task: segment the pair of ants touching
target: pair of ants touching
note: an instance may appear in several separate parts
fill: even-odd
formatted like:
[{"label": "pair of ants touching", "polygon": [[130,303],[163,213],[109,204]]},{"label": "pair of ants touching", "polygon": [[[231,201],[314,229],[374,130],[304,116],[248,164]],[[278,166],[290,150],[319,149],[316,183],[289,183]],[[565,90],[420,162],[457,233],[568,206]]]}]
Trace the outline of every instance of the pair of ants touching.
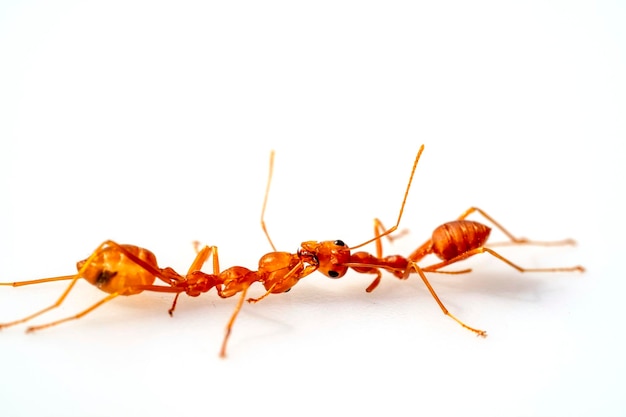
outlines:
[{"label": "pair of ants touching", "polygon": [[[134,295],[146,291],[176,294],[168,313],[173,315],[179,295],[184,293],[194,298],[215,288],[219,297],[227,298],[240,294],[237,303],[227,325],[220,352],[220,357],[225,357],[228,340],[238,314],[244,303],[248,289],[257,282],[263,285],[266,292],[258,298],[247,298],[248,302],[255,303],[269,295],[288,291],[301,279],[316,271],[335,279],[343,277],[349,269],[361,274],[370,274],[375,277],[365,291],[371,292],[379,285],[384,270],[403,280],[415,273],[419,276],[443,312],[463,327],[483,337],[487,332],[467,325],[449,312],[431,285],[425,273],[459,274],[468,273],[470,269],[449,271],[443,268],[478,254],[487,253],[521,272],[556,272],[585,271],[581,266],[553,268],[523,268],[486,246],[492,227],[466,218],[473,213],[478,213],[508,238],[511,244],[554,246],[576,244],[572,239],[550,242],[539,242],[516,237],[481,209],[473,207],[468,209],[455,220],[437,227],[427,241],[406,257],[399,255],[383,256],[381,239],[392,235],[399,227],[415,171],[424,148],[423,144],[416,155],[397,220],[393,227],[386,229],[379,220],[375,219],[375,237],[350,248],[342,240],[326,241],[304,241],[296,253],[277,251],[266,228],[264,217],[273,171],[273,151],[270,158],[270,168],[261,217],[262,228],[273,250],[261,257],[256,271],[240,266],[234,266],[221,271],[217,246],[196,247],[197,254],[186,274],[182,275],[168,267],[160,269],[154,254],[147,249],[108,240],[99,245],[88,258],[77,263],[77,274],[10,283],[0,283],[3,286],[20,286],[65,280],[69,281],[69,285],[55,303],[21,319],[0,324],[0,329],[27,322],[61,305],[79,279],[83,278],[109,295],[78,314],[44,324],[28,327],[26,332],[33,332],[82,317],[116,297]],[[430,254],[436,255],[442,261],[422,267],[417,263]],[[363,251],[353,251],[373,242],[376,246],[376,255]],[[211,257],[213,265],[212,273],[202,272],[202,267]]]}]

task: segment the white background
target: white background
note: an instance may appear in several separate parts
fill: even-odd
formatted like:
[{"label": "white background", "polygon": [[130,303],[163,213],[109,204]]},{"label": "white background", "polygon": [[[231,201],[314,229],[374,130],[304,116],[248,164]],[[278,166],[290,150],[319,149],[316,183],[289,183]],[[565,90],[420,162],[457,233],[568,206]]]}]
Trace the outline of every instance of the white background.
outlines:
[{"label": "white background", "polygon": [[[352,246],[371,237],[374,216],[393,224],[416,150],[426,144],[402,223],[411,233],[385,250],[408,255],[438,225],[456,217],[472,204],[483,208],[516,234],[537,239],[576,238],[578,247],[501,249],[502,254],[527,267],[585,265],[587,274],[520,274],[489,256],[466,261],[475,272],[460,277],[432,276],[433,284],[450,310],[471,325],[488,330],[489,338],[479,339],[444,316],[418,279],[401,282],[388,275],[373,294],[363,292],[371,277],[351,273],[336,282],[315,273],[287,293],[244,308],[234,329],[227,361],[217,358],[224,328],[237,299],[220,300],[213,291],[195,300],[182,296],[174,319],[167,316],[171,295],[147,294],[116,300],[80,320],[27,336],[22,325],[0,333],[0,414],[13,416],[260,415],[348,415],[617,416],[625,412],[623,215],[626,95],[626,9],[621,2],[536,1],[507,6],[505,1],[367,2],[333,1],[144,2],[128,1],[2,2],[0,14],[0,277],[4,282],[67,274],[105,238],[153,249],[162,265],[185,271],[193,257],[193,239],[219,246],[222,266],[242,265],[254,268],[259,257],[270,249],[258,225],[270,150],[277,150],[275,176],[267,214],[268,227],[279,249],[294,252],[302,240],[342,239]],[[56,300],[66,283],[0,289],[0,316],[3,322],[24,316]],[[34,322],[42,322],[79,311],[104,295],[81,281],[61,309]]]}]

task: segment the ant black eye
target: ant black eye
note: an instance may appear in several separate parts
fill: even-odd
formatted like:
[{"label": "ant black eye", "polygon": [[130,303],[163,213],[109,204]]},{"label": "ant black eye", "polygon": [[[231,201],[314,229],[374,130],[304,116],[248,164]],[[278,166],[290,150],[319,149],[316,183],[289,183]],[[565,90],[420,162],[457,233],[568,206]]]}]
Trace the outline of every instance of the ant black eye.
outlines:
[{"label": "ant black eye", "polygon": [[341,240],[338,240],[334,241],[334,243],[336,246],[346,246],[344,242]]},{"label": "ant black eye", "polygon": [[340,275],[339,274],[337,271],[331,270],[329,271],[328,272],[328,276],[332,278],[336,278]]}]

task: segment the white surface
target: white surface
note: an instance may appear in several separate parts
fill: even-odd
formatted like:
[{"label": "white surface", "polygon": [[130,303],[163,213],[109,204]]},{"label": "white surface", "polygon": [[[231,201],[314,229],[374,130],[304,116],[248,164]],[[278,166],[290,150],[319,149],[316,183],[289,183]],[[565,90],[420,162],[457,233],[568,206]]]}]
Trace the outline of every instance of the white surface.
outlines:
[{"label": "white surface", "polygon": [[[625,8],[617,2],[531,2],[509,7],[497,2],[423,2],[311,2],[229,2],[220,6],[186,2],[171,6],[149,2],[6,2],[0,8],[0,280],[9,281],[67,274],[105,238],[153,249],[162,265],[184,271],[193,258],[192,240],[219,245],[222,266],[253,266],[269,248],[258,225],[270,148],[277,151],[275,177],[266,220],[278,248],[294,251],[302,240],[342,239],[353,245],[370,237],[373,216],[393,224],[415,151],[426,143],[402,224],[412,233],[385,250],[405,254],[424,241],[433,228],[473,205],[481,206],[516,234],[537,239],[577,238],[578,248],[502,248],[509,258],[525,266],[585,265],[587,274],[522,275],[489,257],[467,261],[475,273],[459,277],[432,277],[433,284],[450,310],[469,324],[488,330],[489,338],[481,340],[445,318],[417,278],[403,283],[388,276],[372,295],[362,291],[371,279],[352,273],[337,282],[315,274],[284,295],[276,295],[243,310],[234,329],[227,361],[216,355],[236,298],[221,301],[213,292],[196,299],[182,297],[174,319],[167,316],[171,296],[148,294],[116,300],[78,321],[27,336],[19,326],[0,333],[0,414],[13,416],[253,415],[370,415],[608,416],[624,414],[623,247],[626,40],[623,27]],[[64,283],[0,290],[0,318],[10,321],[49,304],[63,291]],[[103,295],[83,282],[53,317],[77,312]]]}]

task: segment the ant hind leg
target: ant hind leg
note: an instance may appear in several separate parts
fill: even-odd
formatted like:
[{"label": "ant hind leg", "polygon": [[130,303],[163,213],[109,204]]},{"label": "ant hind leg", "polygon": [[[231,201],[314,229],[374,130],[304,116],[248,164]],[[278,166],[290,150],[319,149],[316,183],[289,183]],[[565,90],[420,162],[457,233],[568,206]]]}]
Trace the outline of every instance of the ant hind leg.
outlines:
[{"label": "ant hind leg", "polygon": [[565,239],[558,241],[534,241],[521,237],[516,237],[506,229],[498,222],[484,211],[477,207],[471,207],[458,217],[458,220],[465,220],[470,214],[477,212],[490,222],[510,239],[510,242],[498,242],[489,245],[492,246],[502,246],[514,244],[520,244],[544,246],[553,246],[574,245],[577,243],[572,239]]}]

